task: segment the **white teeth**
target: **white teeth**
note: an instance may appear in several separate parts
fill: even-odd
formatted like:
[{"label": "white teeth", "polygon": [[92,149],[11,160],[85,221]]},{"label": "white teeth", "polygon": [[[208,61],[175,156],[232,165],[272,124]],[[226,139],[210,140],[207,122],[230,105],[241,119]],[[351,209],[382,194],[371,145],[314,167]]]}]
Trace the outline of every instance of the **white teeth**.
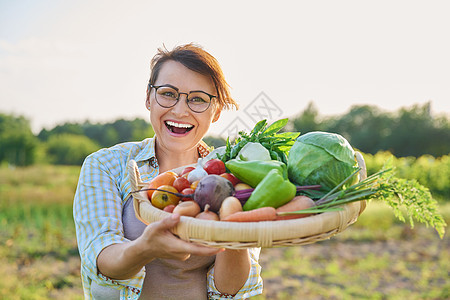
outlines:
[{"label": "white teeth", "polygon": [[170,121],[164,121],[170,126],[171,126],[179,128],[192,128],[193,126],[194,125],[187,124],[177,123]]}]

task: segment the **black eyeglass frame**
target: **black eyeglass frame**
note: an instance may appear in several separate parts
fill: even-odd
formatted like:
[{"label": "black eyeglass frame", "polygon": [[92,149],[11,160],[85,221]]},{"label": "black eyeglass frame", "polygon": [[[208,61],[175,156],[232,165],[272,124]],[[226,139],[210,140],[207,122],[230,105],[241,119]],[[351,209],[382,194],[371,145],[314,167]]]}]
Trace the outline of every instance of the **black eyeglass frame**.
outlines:
[{"label": "black eyeglass frame", "polygon": [[[180,97],[182,94],[186,95],[186,103],[190,110],[196,113],[202,113],[206,111],[211,105],[213,99],[218,97],[216,96],[208,93],[204,91],[199,90],[189,91],[189,93],[179,92],[179,89],[169,84],[159,85],[161,86],[156,86],[150,83],[148,85],[151,93],[151,88],[155,88],[155,98],[157,102],[161,107],[168,108],[174,107],[179,101]],[[189,105],[189,94],[194,93],[196,92],[200,92],[205,94],[209,96],[210,98],[210,102],[209,102],[207,107],[202,111],[194,111]],[[162,105],[158,102],[157,91],[157,90],[162,87],[168,87],[172,88],[177,91],[178,95],[174,104],[170,106],[166,106]]]}]

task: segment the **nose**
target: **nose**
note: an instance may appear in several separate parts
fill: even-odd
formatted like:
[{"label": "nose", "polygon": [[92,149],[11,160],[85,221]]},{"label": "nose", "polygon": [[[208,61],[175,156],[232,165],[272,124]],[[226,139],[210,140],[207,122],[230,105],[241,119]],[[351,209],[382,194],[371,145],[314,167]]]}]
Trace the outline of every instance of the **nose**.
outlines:
[{"label": "nose", "polygon": [[180,116],[184,116],[189,114],[189,111],[190,109],[187,104],[187,99],[188,95],[185,93],[179,93],[179,98],[177,103],[172,107],[171,111],[177,115]]}]

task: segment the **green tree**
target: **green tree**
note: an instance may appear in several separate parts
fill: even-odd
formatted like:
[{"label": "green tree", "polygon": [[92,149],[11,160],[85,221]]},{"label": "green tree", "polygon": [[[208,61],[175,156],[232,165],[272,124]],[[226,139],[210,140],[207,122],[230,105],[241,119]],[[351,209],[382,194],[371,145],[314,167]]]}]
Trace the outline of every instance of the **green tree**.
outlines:
[{"label": "green tree", "polygon": [[313,104],[309,103],[306,109],[291,121],[292,130],[301,132],[303,134],[310,131],[318,130],[337,133],[342,135],[350,142],[352,146],[366,153],[374,154],[380,151],[388,151],[399,157],[429,155],[439,157],[450,153],[450,123],[447,115],[437,116],[431,114],[431,102],[423,105],[415,105],[410,108],[403,108],[394,113],[382,111],[374,106],[364,105],[352,106],[349,112],[343,115],[324,118],[320,116]]},{"label": "green tree", "polygon": [[6,162],[13,165],[22,166],[29,165],[35,162],[36,156],[36,150],[38,145],[38,141],[33,134],[28,120],[21,116],[17,117],[10,115],[0,114],[0,162]]},{"label": "green tree", "polygon": [[327,131],[338,133],[344,136],[352,145],[354,147],[364,152],[374,154],[381,150],[385,149],[386,145],[386,140],[392,133],[392,129],[391,131],[393,121],[391,115],[381,112],[376,106],[363,105],[359,106],[353,106],[348,113],[329,121]]},{"label": "green tree", "polygon": [[84,162],[85,157],[99,149],[99,145],[87,137],[82,135],[67,134],[65,133],[63,134],[51,135],[46,143],[46,151],[49,159],[51,163],[57,164],[68,165],[80,165]]},{"label": "green tree", "polygon": [[386,140],[386,149],[390,150],[395,156],[403,157],[408,156],[413,156],[417,157],[421,155],[428,154],[435,156],[441,156],[449,153],[450,149],[450,131],[448,119],[445,118],[435,119],[431,113],[430,102],[422,106],[415,105],[408,109],[404,108],[399,111],[398,116],[392,127],[392,132]]},{"label": "green tree", "polygon": [[88,121],[81,124],[73,123],[66,123],[62,125],[59,125],[50,130],[42,130],[37,137],[43,141],[48,140],[52,135],[63,134],[67,134],[84,135],[97,143],[101,147],[109,147],[116,144],[129,141],[136,141],[145,139],[154,135],[154,131],[149,123],[142,119],[137,118],[132,120],[119,119],[110,123],[92,123]]},{"label": "green tree", "polygon": [[119,139],[118,134],[114,128],[109,124],[104,124],[96,123],[98,124],[93,124],[89,122],[86,122],[82,125],[84,134],[92,140],[99,144],[102,147],[109,147],[117,143]]},{"label": "green tree", "polygon": [[83,129],[81,125],[76,123],[63,123],[65,124],[55,126],[54,128],[49,131],[45,129],[41,130],[42,131],[38,134],[38,138],[42,141],[47,141],[48,139],[51,135],[66,134],[82,135],[84,134]]},{"label": "green tree", "polygon": [[313,102],[309,102],[305,110],[301,112],[298,116],[294,117],[290,123],[290,127],[293,127],[292,131],[301,132],[302,134],[313,131],[325,131],[325,125],[322,121],[319,116],[319,112],[317,108]]}]

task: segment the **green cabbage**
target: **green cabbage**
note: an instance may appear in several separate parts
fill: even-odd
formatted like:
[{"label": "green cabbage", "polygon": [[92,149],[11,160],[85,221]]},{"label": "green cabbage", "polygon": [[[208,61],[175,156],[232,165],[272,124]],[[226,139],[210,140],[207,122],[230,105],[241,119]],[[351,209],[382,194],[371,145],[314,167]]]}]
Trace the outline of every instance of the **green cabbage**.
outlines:
[{"label": "green cabbage", "polygon": [[[289,179],[294,183],[298,185],[311,185],[320,184],[325,192],[332,189],[357,170],[358,166],[355,157],[355,153],[351,146],[345,138],[338,134],[317,131],[319,132],[310,132],[301,136],[296,140],[289,153],[287,166]],[[358,176],[354,176],[343,188],[355,184],[359,180]]]}]

